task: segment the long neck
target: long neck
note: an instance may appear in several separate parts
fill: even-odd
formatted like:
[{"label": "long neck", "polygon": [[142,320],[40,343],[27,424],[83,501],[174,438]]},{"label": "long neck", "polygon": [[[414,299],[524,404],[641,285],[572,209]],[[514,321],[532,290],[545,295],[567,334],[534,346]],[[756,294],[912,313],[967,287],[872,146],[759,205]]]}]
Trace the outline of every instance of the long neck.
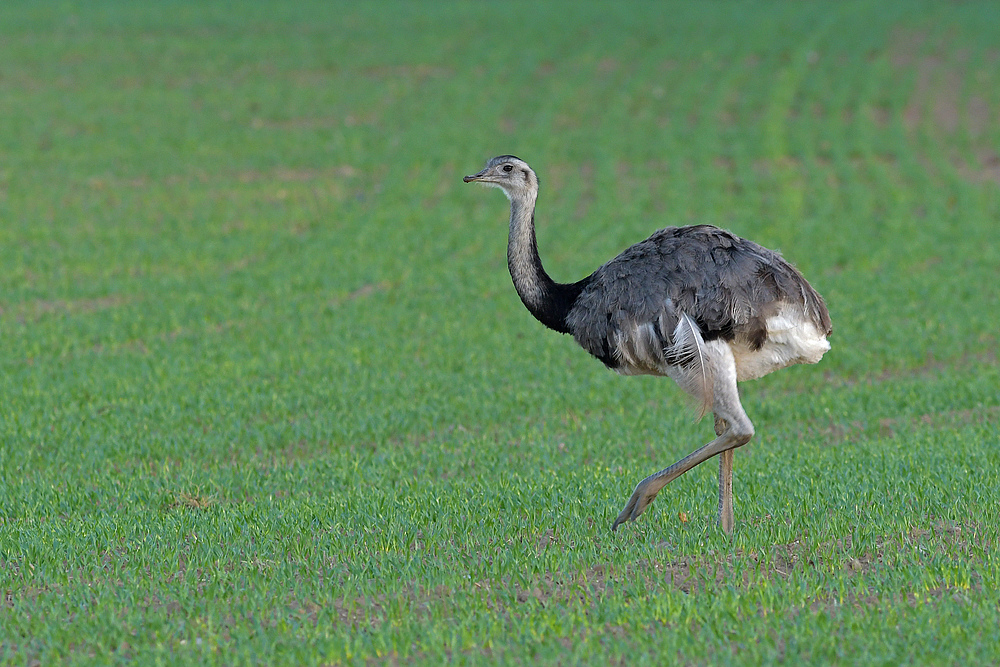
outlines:
[{"label": "long neck", "polygon": [[543,268],[538,252],[534,224],[535,193],[527,193],[520,197],[512,197],[508,246],[508,267],[516,290],[527,309],[544,325],[561,333],[570,333],[566,318],[583,287],[581,283],[563,284],[554,282]]}]

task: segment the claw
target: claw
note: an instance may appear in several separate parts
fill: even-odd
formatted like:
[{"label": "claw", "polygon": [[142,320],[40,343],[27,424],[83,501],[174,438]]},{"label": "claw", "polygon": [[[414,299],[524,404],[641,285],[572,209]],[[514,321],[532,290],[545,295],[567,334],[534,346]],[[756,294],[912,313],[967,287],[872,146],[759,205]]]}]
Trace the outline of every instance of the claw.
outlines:
[{"label": "claw", "polygon": [[612,531],[615,532],[620,525],[631,519],[631,510],[633,506],[633,502],[631,500],[626,506],[620,513],[614,522],[612,526]]},{"label": "claw", "polygon": [[613,524],[612,531],[616,531],[618,526],[629,521],[633,521],[639,517],[651,503],[655,498],[659,490],[649,494],[645,493],[648,480],[644,480],[637,485],[625,507],[620,513]]}]

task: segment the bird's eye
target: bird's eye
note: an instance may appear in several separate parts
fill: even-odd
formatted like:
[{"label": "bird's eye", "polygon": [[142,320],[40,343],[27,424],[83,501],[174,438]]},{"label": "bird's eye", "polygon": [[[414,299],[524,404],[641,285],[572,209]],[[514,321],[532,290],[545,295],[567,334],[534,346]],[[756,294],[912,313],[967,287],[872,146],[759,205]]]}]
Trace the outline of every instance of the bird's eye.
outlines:
[{"label": "bird's eye", "polygon": [[511,165],[508,164],[503,166],[503,171],[506,172],[511,172],[513,168],[512,165]]}]

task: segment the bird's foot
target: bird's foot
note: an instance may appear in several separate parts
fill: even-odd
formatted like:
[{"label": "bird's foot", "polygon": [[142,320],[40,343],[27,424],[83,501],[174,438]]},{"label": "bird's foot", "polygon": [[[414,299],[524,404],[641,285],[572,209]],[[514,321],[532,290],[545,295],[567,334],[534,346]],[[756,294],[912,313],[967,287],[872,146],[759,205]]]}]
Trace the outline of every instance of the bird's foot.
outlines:
[{"label": "bird's foot", "polygon": [[635,488],[629,500],[624,508],[620,513],[613,524],[612,531],[616,530],[618,526],[628,521],[633,521],[639,517],[652,502],[663,485],[656,486],[654,480],[647,478],[640,482]]}]

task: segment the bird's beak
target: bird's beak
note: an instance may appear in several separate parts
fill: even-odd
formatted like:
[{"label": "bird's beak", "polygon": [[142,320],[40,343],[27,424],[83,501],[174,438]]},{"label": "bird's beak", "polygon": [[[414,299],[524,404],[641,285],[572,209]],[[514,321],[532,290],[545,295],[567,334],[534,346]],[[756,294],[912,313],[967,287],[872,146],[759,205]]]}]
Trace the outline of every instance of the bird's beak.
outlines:
[{"label": "bird's beak", "polygon": [[485,169],[473,175],[468,175],[463,177],[463,182],[467,183],[481,180],[485,174],[486,170]]}]

